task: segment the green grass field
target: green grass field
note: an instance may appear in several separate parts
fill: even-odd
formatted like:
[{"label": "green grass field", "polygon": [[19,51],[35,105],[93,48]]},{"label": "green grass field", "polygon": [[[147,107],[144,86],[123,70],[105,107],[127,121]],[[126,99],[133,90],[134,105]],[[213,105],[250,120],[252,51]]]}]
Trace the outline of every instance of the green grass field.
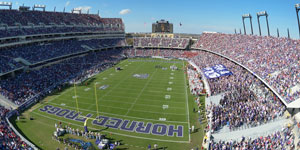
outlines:
[{"label": "green grass field", "polygon": [[[55,93],[49,96],[44,100],[23,113],[20,121],[12,120],[18,129],[26,137],[41,149],[54,149],[58,147],[63,148],[65,146],[52,139],[51,136],[55,130],[54,123],[62,122],[64,125],[69,124],[74,128],[78,128],[83,131],[83,123],[78,121],[72,120],[49,113],[41,111],[46,105],[51,105],[51,107],[57,107],[74,111],[80,110],[83,116],[90,114],[92,115],[88,121],[88,129],[94,132],[100,132],[107,135],[110,139],[121,141],[122,145],[117,148],[123,149],[131,149],[135,150],[146,149],[148,144],[158,144],[159,147],[164,147],[171,150],[182,150],[194,148],[201,145],[203,136],[203,126],[198,123],[198,114],[192,111],[195,106],[194,97],[189,92],[186,77],[184,70],[186,62],[179,60],[173,60],[171,61],[159,59],[130,59],[120,62],[117,66],[124,69],[120,71],[116,71],[113,67],[91,78],[75,88],[71,86]],[[158,135],[151,133],[146,134],[142,133],[120,130],[120,125],[117,129],[93,124],[93,118],[97,118],[96,96],[98,105],[98,115],[113,118],[132,121],[156,124],[162,124],[167,126],[167,131],[165,135]],[[179,126],[183,126],[183,135],[179,138],[176,134],[168,137],[169,125]],[[133,74],[148,74],[148,77],[144,79],[134,77]],[[189,134],[188,128],[194,124],[197,132]],[[170,70],[171,65],[177,66],[179,70]],[[115,125],[119,122],[112,121],[105,124]],[[166,70],[160,68],[156,68],[157,65],[167,68]],[[162,132],[162,126],[156,132]],[[28,120],[30,115],[35,120]],[[77,107],[75,94],[77,96],[78,106]],[[204,107],[204,96],[202,100]],[[107,88],[101,89],[104,85]],[[94,143],[93,139],[89,141]],[[154,130],[152,125],[151,130]]]}]

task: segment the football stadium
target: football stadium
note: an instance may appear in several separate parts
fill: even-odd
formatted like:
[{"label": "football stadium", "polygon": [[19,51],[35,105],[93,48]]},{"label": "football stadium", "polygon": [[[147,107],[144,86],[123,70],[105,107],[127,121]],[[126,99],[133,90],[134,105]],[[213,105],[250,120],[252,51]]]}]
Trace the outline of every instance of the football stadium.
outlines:
[{"label": "football stadium", "polygon": [[216,0],[209,2],[196,1],[192,4],[181,1],[143,1],[131,0],[125,1],[117,0],[107,1],[59,0],[47,1],[12,0],[0,2],[0,113],[1,117],[0,132],[0,150],[95,150],[99,149],[118,150],[255,150],[300,150],[300,23],[298,14],[300,6],[297,2],[274,1],[272,5],[258,0],[237,2]]}]

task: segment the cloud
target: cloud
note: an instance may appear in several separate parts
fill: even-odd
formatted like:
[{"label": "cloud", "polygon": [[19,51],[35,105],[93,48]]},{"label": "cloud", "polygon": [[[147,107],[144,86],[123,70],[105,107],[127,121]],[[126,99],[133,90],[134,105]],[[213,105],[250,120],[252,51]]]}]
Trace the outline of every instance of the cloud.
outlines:
[{"label": "cloud", "polygon": [[73,9],[76,10],[81,10],[82,13],[85,13],[93,7],[90,6],[81,6]]},{"label": "cloud", "polygon": [[65,3],[65,7],[69,6],[70,2],[71,1],[68,1]]},{"label": "cloud", "polygon": [[120,15],[124,15],[130,13],[132,11],[129,9],[124,9],[119,12]]}]

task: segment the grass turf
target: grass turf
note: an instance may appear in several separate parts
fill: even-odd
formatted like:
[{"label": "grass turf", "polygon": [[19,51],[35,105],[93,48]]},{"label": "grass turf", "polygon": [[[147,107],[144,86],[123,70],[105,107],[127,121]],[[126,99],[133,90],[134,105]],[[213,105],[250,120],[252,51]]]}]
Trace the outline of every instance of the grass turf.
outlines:
[{"label": "grass turf", "polygon": [[[69,123],[73,128],[83,130],[83,123],[52,115],[38,110],[46,105],[50,105],[71,110],[77,110],[76,99],[74,96],[76,91],[78,103],[78,109],[84,115],[89,113],[94,115],[90,118],[95,118],[97,114],[95,90],[97,94],[99,115],[127,120],[157,123],[168,125],[183,125],[183,137],[171,136],[166,135],[162,136],[132,132],[92,125],[92,120],[88,121],[89,130],[105,134],[110,138],[117,141],[121,141],[122,145],[117,148],[123,149],[134,149],[132,150],[146,149],[148,143],[152,145],[156,144],[167,149],[176,150],[181,150],[194,148],[201,145],[203,137],[203,126],[205,122],[201,125],[198,120],[199,115],[192,111],[195,106],[194,97],[188,92],[186,76],[184,70],[186,62],[179,60],[174,60],[170,61],[159,59],[129,59],[121,62],[117,66],[124,69],[120,71],[116,71],[113,67],[89,79],[81,85],[77,85],[75,90],[73,86],[68,87],[49,96],[40,103],[23,113],[20,121],[12,120],[18,130],[41,149],[54,149],[58,147],[62,148],[65,146],[51,139],[53,132],[55,131],[54,124],[61,121],[64,125]],[[133,77],[134,74],[149,74],[148,78],[142,79]],[[188,131],[189,125],[195,125],[197,132],[190,134]],[[176,66],[180,69],[173,72],[170,68],[171,64]],[[168,69],[156,68],[157,64]],[[107,89],[99,89],[104,85],[108,85]],[[204,97],[200,98],[204,107]],[[168,105],[168,109],[163,109],[163,105]],[[36,118],[33,120],[29,120],[29,116]],[[170,95],[170,99],[166,99],[166,95]],[[161,121],[160,118],[165,118],[165,121]],[[167,88],[173,88],[169,92]],[[93,143],[93,140],[88,140]],[[95,83],[97,84],[95,89]]]}]

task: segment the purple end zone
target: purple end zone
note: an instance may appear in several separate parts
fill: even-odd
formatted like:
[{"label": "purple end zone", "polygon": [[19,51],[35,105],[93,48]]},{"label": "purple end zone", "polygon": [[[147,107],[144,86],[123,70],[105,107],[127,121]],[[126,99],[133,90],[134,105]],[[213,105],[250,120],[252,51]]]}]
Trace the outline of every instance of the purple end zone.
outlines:
[{"label": "purple end zone", "polygon": [[80,113],[81,115],[81,112],[77,113],[75,112],[77,111],[72,111],[67,115],[64,117],[71,120],[74,120]]},{"label": "purple end zone", "polygon": [[109,117],[102,116],[98,116],[95,120],[93,120],[92,124],[95,125],[101,126],[105,126],[106,122],[108,121]]},{"label": "purple end zone", "polygon": [[108,123],[105,125],[110,128],[118,129],[121,123],[122,123],[122,119],[114,118],[110,118]]},{"label": "purple end zone", "polygon": [[148,122],[146,126],[143,125],[146,123],[142,122],[139,122],[135,130],[137,133],[141,133],[148,134],[150,133],[150,128],[151,130],[152,123],[149,122],[149,124]]},{"label": "purple end zone", "polygon": [[58,107],[54,107],[52,108],[46,112],[50,114],[55,114],[56,113],[60,110],[62,109]]},{"label": "purple end zone", "polygon": [[67,109],[63,109],[59,111],[56,113],[56,116],[63,117],[69,113],[71,111]]},{"label": "purple end zone", "polygon": [[89,118],[93,116],[93,114],[87,114],[86,117],[78,117],[74,120],[76,121],[83,122],[85,122],[86,118]]},{"label": "purple end zone", "polygon": [[178,125],[176,130],[174,125],[169,125],[168,137],[169,136],[174,136],[174,133],[176,133],[176,136],[179,137],[183,137],[183,126],[179,125]]},{"label": "purple end zone", "polygon": [[124,120],[122,126],[121,124],[120,130],[128,131],[133,132],[136,126],[137,122],[136,121],[132,121],[130,126],[128,128],[128,125],[130,121],[131,120]]},{"label": "purple end zone", "polygon": [[153,128],[152,129],[152,134],[154,135],[158,135],[162,136],[166,134],[167,132],[167,126],[163,124],[154,124]]},{"label": "purple end zone", "polygon": [[43,107],[45,108],[38,109],[43,112],[44,112],[48,110],[48,109],[54,107],[50,105],[46,105],[46,106]]}]

